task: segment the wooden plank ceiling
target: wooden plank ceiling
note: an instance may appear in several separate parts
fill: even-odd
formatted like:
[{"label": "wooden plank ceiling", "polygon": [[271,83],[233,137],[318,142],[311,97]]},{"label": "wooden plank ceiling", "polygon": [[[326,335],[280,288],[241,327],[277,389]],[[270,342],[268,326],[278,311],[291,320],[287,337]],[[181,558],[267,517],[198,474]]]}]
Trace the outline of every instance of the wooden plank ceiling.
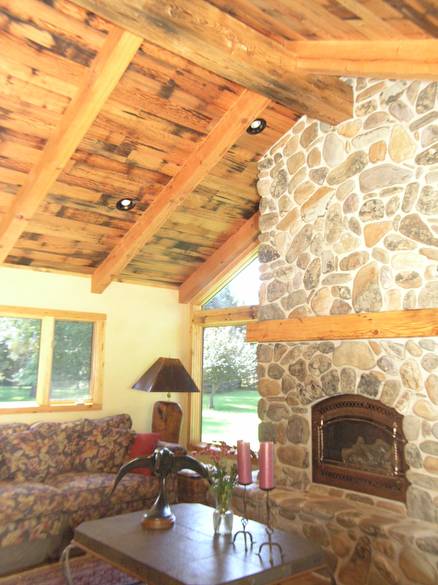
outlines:
[{"label": "wooden plank ceiling", "polygon": [[[350,89],[336,77],[345,65],[336,61],[337,70],[318,69],[318,43],[356,42],[358,75],[365,67],[363,44],[383,41],[389,56],[398,56],[401,71],[411,55],[399,51],[403,43],[427,43],[432,77],[437,74],[437,14],[435,1],[331,0],[181,0],[171,3],[193,17],[190,23],[171,12],[168,1],[144,0],[144,14],[166,15],[175,22],[157,27],[165,31],[164,37],[152,27],[149,36],[130,21],[120,22],[120,15],[129,15],[133,0],[50,0],[0,0],[0,259],[8,265],[92,275],[100,292],[112,279],[179,288],[190,276],[197,290],[210,271],[199,268],[214,255],[225,262],[219,248],[232,249],[233,235],[256,213],[259,201],[255,186],[257,160],[309,107],[313,115],[321,103],[322,119],[345,119],[351,109]],[[241,130],[257,114],[269,123],[264,132],[254,137]],[[141,232],[156,206],[161,214],[155,228],[134,244],[128,238]],[[138,200],[131,212],[117,211],[115,203],[124,196]],[[283,70],[273,67],[279,54],[285,77],[293,79],[293,88],[271,79]],[[235,120],[214,153],[209,149],[236,110]],[[196,16],[211,35],[198,41],[204,50],[197,53]],[[263,46],[263,51],[244,51],[244,39]],[[258,93],[242,108],[245,88]],[[415,77],[419,63],[404,68]],[[210,40],[212,52],[208,60],[204,54]],[[188,164],[196,175],[196,180],[188,178]],[[215,25],[225,38],[215,38]],[[235,41],[230,50],[228,31]],[[110,260],[118,250],[118,263]]]}]

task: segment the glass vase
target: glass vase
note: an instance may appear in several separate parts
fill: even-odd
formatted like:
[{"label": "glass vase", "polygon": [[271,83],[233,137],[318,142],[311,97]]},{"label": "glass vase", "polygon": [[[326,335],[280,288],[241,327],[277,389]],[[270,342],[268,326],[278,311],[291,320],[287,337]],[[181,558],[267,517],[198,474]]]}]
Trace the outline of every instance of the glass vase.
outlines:
[{"label": "glass vase", "polygon": [[214,533],[217,535],[224,535],[224,536],[232,534],[233,520],[233,511],[230,509],[225,509],[221,506],[217,506],[213,513],[213,521]]}]

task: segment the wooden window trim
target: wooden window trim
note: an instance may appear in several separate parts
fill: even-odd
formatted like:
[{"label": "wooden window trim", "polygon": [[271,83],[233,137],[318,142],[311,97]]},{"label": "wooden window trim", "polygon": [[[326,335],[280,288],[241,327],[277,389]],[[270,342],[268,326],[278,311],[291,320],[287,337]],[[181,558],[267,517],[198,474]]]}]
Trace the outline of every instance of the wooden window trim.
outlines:
[{"label": "wooden window trim", "polygon": [[[219,281],[215,282],[212,287],[203,291],[202,300],[198,305],[191,304],[192,374],[192,378],[201,390],[202,383],[203,328],[208,327],[214,327],[240,325],[245,325],[250,322],[257,320],[258,305],[254,305],[239,307],[232,307],[217,309],[202,309],[201,306],[207,302],[240,272],[256,258],[258,251],[256,247],[251,253],[235,266],[230,267],[230,271]],[[202,401],[202,390],[198,393],[191,393],[188,402],[188,417],[189,423],[188,428],[187,445],[195,445],[201,443]]]},{"label": "wooden window trim", "polygon": [[[52,412],[66,412],[96,410],[102,410],[104,355],[104,343],[106,315],[101,313],[81,312],[0,305],[0,317],[34,318],[41,319],[41,338],[38,366],[36,401],[25,403],[21,406],[5,407],[4,403],[0,403],[0,414]],[[53,348],[55,325],[56,320],[93,322],[93,337],[91,353],[90,400],[83,403],[74,403],[70,401],[50,400],[50,393],[52,370]]]}]

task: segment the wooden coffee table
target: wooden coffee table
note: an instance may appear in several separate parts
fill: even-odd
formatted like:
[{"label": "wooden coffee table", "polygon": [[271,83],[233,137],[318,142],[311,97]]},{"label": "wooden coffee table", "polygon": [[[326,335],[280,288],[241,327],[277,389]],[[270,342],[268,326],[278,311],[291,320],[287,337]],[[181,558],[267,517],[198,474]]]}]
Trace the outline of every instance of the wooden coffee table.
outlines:
[{"label": "wooden coffee table", "polygon": [[[232,537],[214,536],[212,517],[213,509],[201,504],[178,504],[172,507],[177,519],[175,525],[169,530],[145,530],[141,527],[142,511],[82,523],[76,530],[71,546],[77,546],[149,585],[281,585],[299,584],[299,578],[325,566],[322,550],[301,537],[278,530],[274,531],[273,540],[282,546],[283,558],[274,548],[273,563],[269,563],[269,552],[265,546],[260,558],[257,554],[260,544],[266,540],[265,525],[250,520],[248,528],[254,536],[255,544],[246,553],[243,538],[238,537],[233,546]],[[70,578],[68,568],[64,568],[68,582],[74,583],[74,574]],[[240,529],[240,518],[235,516],[235,531]]]}]

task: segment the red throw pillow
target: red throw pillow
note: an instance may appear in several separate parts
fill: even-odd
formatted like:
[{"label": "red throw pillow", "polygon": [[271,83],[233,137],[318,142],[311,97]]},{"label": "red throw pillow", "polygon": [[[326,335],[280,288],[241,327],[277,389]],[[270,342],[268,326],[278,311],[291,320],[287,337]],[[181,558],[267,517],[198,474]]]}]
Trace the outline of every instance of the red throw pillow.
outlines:
[{"label": "red throw pillow", "polygon": [[[140,433],[136,434],[133,444],[129,452],[129,460],[142,456],[146,456],[151,455],[157,446],[158,442],[160,439],[160,433]],[[141,474],[145,476],[149,476],[152,474],[151,470],[142,468],[140,469],[133,470],[133,473]]]}]

